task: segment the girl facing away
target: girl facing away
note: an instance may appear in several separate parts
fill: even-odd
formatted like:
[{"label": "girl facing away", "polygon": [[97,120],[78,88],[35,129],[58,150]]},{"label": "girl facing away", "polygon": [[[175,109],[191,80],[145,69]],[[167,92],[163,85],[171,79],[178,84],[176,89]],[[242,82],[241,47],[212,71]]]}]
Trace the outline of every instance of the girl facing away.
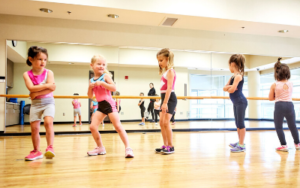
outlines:
[{"label": "girl facing away", "polygon": [[94,72],[94,77],[90,79],[90,82],[88,90],[88,97],[93,99],[94,93],[98,102],[98,108],[94,115],[93,114],[92,121],[90,127],[91,132],[97,146],[94,150],[86,152],[90,156],[103,155],[107,153],[101,139],[100,133],[98,131],[98,126],[104,119],[108,115],[111,122],[118,133],[125,146],[125,158],[133,158],[134,156],[133,151],[130,147],[128,137],[126,132],[122,126],[120,121],[118,112],[116,107],[116,103],[113,99],[111,95],[111,91],[116,91],[116,87],[112,79],[110,74],[107,69],[107,64],[106,60],[103,56],[97,55],[92,58],[90,65]]},{"label": "girl facing away", "polygon": [[281,58],[278,58],[277,62],[274,66],[274,77],[277,82],[273,83],[270,89],[269,98],[270,102],[275,100],[274,119],[275,128],[281,145],[275,150],[288,152],[288,147],[285,139],[285,135],[283,129],[283,122],[284,118],[286,118],[288,126],[291,132],[294,142],[296,150],[300,150],[299,137],[298,130],[296,126],[294,105],[292,101],[293,83],[289,81],[290,77],[290,70],[288,65],[280,62]]},{"label": "girl facing away", "polygon": [[174,53],[167,48],[160,50],[157,54],[157,58],[159,66],[159,72],[161,76],[162,74],[161,81],[161,85],[160,92],[161,90],[160,124],[164,145],[160,148],[156,148],[155,150],[157,153],[168,154],[173,154],[175,151],[173,144],[173,136],[172,129],[170,125],[170,120],[175,109],[177,104],[177,98],[175,94],[174,88],[176,79],[176,74],[173,68],[174,64]]},{"label": "girl facing away", "polygon": [[[74,117],[74,122],[73,127],[76,127],[76,120],[78,114],[79,119],[79,123],[80,127],[82,125],[81,118],[81,103],[78,98],[74,98],[72,102],[72,103],[74,110],[73,109]],[[74,93],[74,96],[78,96],[79,95],[78,93]]]},{"label": "girl facing away", "polygon": [[248,102],[242,92],[244,81],[244,70],[245,58],[243,55],[239,54],[235,54],[230,57],[229,62],[229,68],[231,72],[233,75],[229,80],[225,87],[223,89],[224,91],[229,93],[230,98],[233,104],[234,115],[235,119],[235,124],[236,124],[239,141],[235,143],[232,143],[228,146],[232,147],[231,152],[243,152],[246,150],[244,142],[246,131],[245,125],[244,122],[246,109],[248,105]]},{"label": "girl facing away", "polygon": [[[144,114],[145,112],[144,99],[141,99],[138,104],[138,106],[139,106],[141,111],[141,115],[142,121],[139,125],[145,125],[145,119]],[[141,96],[143,97],[144,95],[145,94],[141,92],[140,95]]]},{"label": "girl facing away", "polygon": [[24,73],[23,76],[27,89],[30,91],[30,97],[32,101],[30,112],[30,118],[31,134],[33,146],[33,150],[24,159],[30,161],[38,159],[43,158],[43,154],[40,150],[40,137],[39,132],[40,128],[40,124],[43,116],[44,120],[44,125],[46,130],[46,134],[47,146],[45,154],[44,154],[47,159],[52,159],[55,155],[53,147],[54,138],[53,121],[55,113],[55,102],[53,96],[53,91],[55,91],[56,87],[54,80],[54,75],[52,71],[45,68],[47,63],[48,58],[48,54],[46,49],[41,47],[35,46],[31,46],[28,51],[27,65],[31,67],[31,70]]}]

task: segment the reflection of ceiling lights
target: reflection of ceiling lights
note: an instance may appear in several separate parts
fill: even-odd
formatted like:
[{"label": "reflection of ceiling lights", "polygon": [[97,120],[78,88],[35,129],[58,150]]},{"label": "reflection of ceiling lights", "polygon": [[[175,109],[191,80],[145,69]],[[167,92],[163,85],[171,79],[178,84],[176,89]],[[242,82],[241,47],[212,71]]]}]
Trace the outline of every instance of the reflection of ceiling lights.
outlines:
[{"label": "reflection of ceiling lights", "polygon": [[71,64],[75,64],[73,63],[68,63]]},{"label": "reflection of ceiling lights", "polygon": [[119,18],[119,16],[115,14],[108,14],[107,16],[110,18]]},{"label": "reflection of ceiling lights", "polygon": [[43,12],[47,13],[51,13],[54,12],[50,9],[44,8],[40,8],[40,11]]},{"label": "reflection of ceiling lights", "polygon": [[289,31],[287,30],[280,30],[277,32],[282,33],[287,33]]}]

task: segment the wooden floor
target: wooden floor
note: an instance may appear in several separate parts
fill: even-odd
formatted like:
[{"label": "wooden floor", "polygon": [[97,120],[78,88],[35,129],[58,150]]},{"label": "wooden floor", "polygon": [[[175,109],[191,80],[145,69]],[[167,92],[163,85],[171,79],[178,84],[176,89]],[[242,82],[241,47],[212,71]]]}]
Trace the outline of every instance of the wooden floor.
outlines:
[{"label": "wooden floor", "polygon": [[[171,155],[154,154],[154,148],[162,145],[162,139],[160,133],[132,133],[128,135],[136,157],[132,159],[124,159],[124,147],[117,134],[103,134],[102,138],[107,150],[107,154],[103,156],[87,157],[86,152],[95,146],[92,135],[56,136],[54,148],[57,156],[52,160],[42,159],[31,162],[25,162],[24,158],[32,148],[30,136],[16,137],[0,137],[0,187],[27,187],[31,188],[52,187],[98,187],[113,187],[138,188],[142,187],[177,188],[205,187],[214,188],[250,187],[279,188],[295,188],[300,187],[300,151],[295,151],[290,132],[286,131],[286,137],[290,148],[289,152],[276,152],[275,148],[279,143],[275,131],[247,132],[246,140],[247,152],[243,153],[230,153],[228,144],[237,140],[236,132],[196,132],[174,133],[175,154]],[[41,137],[41,150],[45,150],[46,145],[45,136]]]},{"label": "wooden floor", "polygon": [[[177,129],[198,128],[236,128],[234,121],[183,121],[181,122],[176,122],[176,124],[172,126],[173,129]],[[155,123],[146,122],[146,125],[142,126],[138,125],[140,123],[138,122],[125,122],[127,123],[122,123],[122,124],[126,130],[142,130],[155,129],[159,130],[160,126],[159,125],[155,125]],[[72,127],[73,124],[55,124],[54,126],[54,130],[55,132],[76,131],[89,131],[89,124],[84,124],[81,126],[77,125],[77,127]],[[253,128],[274,128],[274,122],[270,121],[245,121],[245,125],[248,129],[249,127]],[[25,126],[18,125],[14,125],[16,126],[12,126],[6,127],[6,133],[12,133],[31,132],[30,127],[30,125],[23,125]],[[112,124],[105,124],[104,126],[100,125],[99,126],[99,130],[102,131],[111,130],[115,130]],[[45,130],[44,126],[41,126],[41,132],[45,132]],[[284,127],[287,127],[287,124],[284,124]],[[300,127],[300,124],[297,124],[298,127]]]}]

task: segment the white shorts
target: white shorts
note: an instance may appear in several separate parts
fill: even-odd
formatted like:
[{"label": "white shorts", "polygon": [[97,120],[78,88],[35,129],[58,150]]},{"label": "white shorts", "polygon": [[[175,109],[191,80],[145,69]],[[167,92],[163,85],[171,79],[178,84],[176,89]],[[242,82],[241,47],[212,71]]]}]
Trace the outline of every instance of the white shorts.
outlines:
[{"label": "white shorts", "polygon": [[74,117],[78,115],[81,116],[81,109],[79,108],[75,109],[74,110]]},{"label": "white shorts", "polygon": [[43,120],[42,119],[42,116],[46,117],[47,116],[53,117],[54,119],[55,111],[55,104],[53,96],[48,98],[36,99],[32,100],[32,102],[30,110],[30,122],[39,121]]}]

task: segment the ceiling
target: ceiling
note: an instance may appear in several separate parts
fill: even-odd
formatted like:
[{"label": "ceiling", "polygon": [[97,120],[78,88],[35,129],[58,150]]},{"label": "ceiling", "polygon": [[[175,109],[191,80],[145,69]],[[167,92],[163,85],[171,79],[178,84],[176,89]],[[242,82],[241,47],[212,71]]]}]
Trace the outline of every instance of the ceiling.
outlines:
[{"label": "ceiling", "polygon": [[[299,38],[300,38],[300,1],[289,1],[275,0],[271,1],[267,0],[262,1],[254,0],[245,0],[241,1],[235,0],[212,0],[208,1],[200,0],[171,0],[166,0],[162,1],[154,0],[149,1],[139,0],[100,0],[87,0],[83,1],[75,0],[39,0],[35,1],[25,0],[0,0],[0,14],[18,15],[40,17],[80,20],[126,24],[153,26],[161,27],[162,22],[168,17],[178,18],[178,21],[171,27],[176,28],[198,30],[215,31],[227,33],[236,33],[258,35]],[[40,12],[39,8],[48,8],[53,10],[52,14]],[[106,14],[117,14],[121,17],[117,19],[108,18]],[[290,32],[282,34],[277,31],[285,28]],[[71,11],[70,15],[66,11]]]}]

